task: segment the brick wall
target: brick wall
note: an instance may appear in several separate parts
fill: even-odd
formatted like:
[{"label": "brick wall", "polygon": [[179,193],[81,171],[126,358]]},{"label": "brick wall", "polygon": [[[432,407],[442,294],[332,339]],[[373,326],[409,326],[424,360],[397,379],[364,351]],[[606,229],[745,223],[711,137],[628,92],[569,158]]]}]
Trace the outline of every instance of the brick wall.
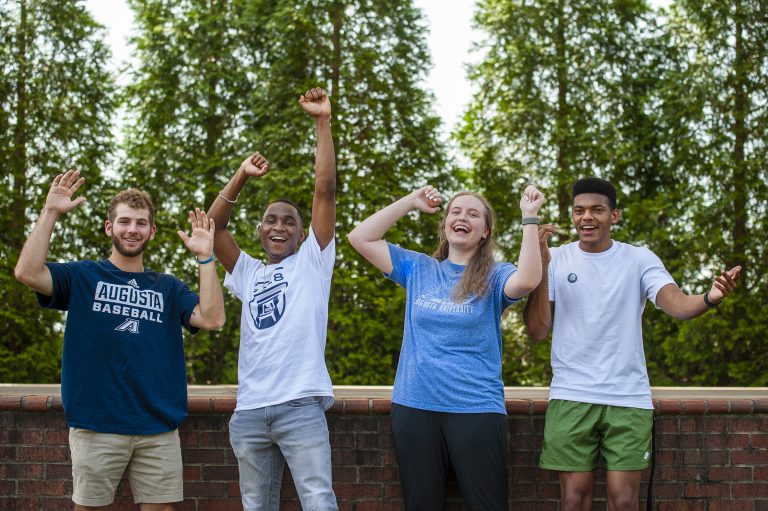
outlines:
[{"label": "brick wall", "polygon": [[[654,486],[654,510],[709,511],[721,510],[768,511],[768,396],[746,399],[656,399],[657,459]],[[0,511],[38,511],[71,510],[71,471],[66,427],[58,393],[45,396],[9,395],[0,389]],[[339,400],[328,413],[334,468],[334,485],[341,510],[382,511],[403,509],[390,430],[389,400],[347,397]],[[194,511],[240,511],[237,464],[229,446],[227,424],[235,403],[231,397],[190,397],[190,416],[180,430],[183,449],[186,500],[175,509]],[[556,474],[536,468],[544,429],[545,399],[508,399],[507,404],[509,415],[510,482],[510,509],[558,510],[559,491]],[[286,470],[282,510],[300,510],[289,472]],[[118,489],[115,510],[135,510],[126,481]],[[594,510],[605,509],[604,472],[598,470]],[[462,509],[455,481],[450,485],[448,509]],[[648,474],[646,470],[642,485],[643,507]]]}]

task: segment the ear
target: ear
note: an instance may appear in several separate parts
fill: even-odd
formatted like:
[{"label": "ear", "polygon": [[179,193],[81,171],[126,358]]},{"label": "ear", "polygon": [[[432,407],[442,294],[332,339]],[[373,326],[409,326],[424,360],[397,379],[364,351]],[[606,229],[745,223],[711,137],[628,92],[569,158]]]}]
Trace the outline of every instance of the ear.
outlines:
[{"label": "ear", "polygon": [[106,234],[111,237],[112,235],[112,223],[110,220],[106,220],[104,225],[104,229]]},{"label": "ear", "polygon": [[611,224],[617,224],[620,216],[620,213],[618,209],[614,209],[611,213]]},{"label": "ear", "polygon": [[482,237],[482,239],[486,239],[489,235],[490,234],[490,230],[486,227],[484,230]]},{"label": "ear", "polygon": [[151,228],[150,239],[151,240],[153,240],[156,234],[157,228],[156,224],[153,224]]},{"label": "ear", "polygon": [[303,242],[305,239],[307,235],[306,231],[302,229],[299,234],[299,242]]}]

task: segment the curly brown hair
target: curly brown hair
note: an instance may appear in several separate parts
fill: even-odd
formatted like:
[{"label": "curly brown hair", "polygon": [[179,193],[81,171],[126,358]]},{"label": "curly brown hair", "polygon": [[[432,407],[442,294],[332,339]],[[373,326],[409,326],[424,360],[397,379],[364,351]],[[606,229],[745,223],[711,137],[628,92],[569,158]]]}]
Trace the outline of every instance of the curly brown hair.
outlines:
[{"label": "curly brown hair", "polygon": [[125,204],[134,209],[147,209],[149,212],[149,224],[154,226],[154,215],[155,211],[153,203],[148,193],[138,189],[131,188],[122,191],[115,195],[110,202],[108,210],[108,218],[110,222],[114,222],[116,214],[116,209],[119,204]]},{"label": "curly brown hair", "polygon": [[495,223],[495,214],[488,200],[480,194],[473,192],[463,191],[456,194],[451,198],[446,207],[439,225],[438,236],[438,245],[432,256],[441,261],[447,259],[449,252],[449,245],[445,233],[445,226],[446,218],[453,202],[457,198],[463,196],[471,196],[479,200],[484,206],[484,219],[489,232],[488,236],[481,240],[470,261],[467,265],[461,278],[452,291],[452,297],[455,302],[461,302],[473,296],[484,296],[490,291],[489,280],[489,275],[495,263],[494,254],[497,247],[493,237],[493,231]]}]

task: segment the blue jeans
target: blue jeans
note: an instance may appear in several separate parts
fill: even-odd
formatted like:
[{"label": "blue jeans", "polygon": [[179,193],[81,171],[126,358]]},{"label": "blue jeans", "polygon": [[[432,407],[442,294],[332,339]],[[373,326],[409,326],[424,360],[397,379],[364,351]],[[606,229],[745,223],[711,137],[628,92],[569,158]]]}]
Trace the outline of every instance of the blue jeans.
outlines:
[{"label": "blue jeans", "polygon": [[339,510],[332,487],[331,453],[328,429],[324,411],[318,398],[306,397],[272,406],[235,412],[229,423],[230,441],[239,466],[240,488],[244,511],[278,511],[280,506],[280,488],[284,466],[287,461],[304,511],[316,510],[320,511]]}]

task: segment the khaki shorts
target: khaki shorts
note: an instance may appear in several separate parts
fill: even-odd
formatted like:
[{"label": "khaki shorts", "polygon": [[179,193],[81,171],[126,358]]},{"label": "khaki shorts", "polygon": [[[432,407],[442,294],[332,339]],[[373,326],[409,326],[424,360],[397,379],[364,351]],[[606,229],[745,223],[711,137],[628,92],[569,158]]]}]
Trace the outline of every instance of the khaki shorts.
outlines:
[{"label": "khaki shorts", "polygon": [[652,434],[653,410],[576,402],[561,400],[550,400],[547,408],[543,447],[539,466],[544,469],[576,472],[591,471],[602,465],[608,471],[632,471],[645,469],[650,465]]},{"label": "khaki shorts", "polygon": [[154,435],[124,435],[101,433],[85,429],[70,428],[69,439],[73,469],[73,502],[83,506],[104,506],[113,503],[115,491],[126,469],[135,503],[169,503],[183,500],[182,465],[178,430]]}]

